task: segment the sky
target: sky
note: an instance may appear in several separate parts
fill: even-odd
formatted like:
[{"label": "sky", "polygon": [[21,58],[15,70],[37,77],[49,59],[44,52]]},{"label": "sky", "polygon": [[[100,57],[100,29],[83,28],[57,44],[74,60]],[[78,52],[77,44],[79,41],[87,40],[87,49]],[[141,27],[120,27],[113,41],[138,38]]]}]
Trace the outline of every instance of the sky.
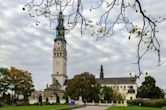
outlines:
[{"label": "sky", "polygon": [[[32,73],[33,81],[36,89],[45,89],[47,84],[51,84],[52,65],[53,55],[53,40],[56,36],[56,32],[54,30],[50,30],[49,26],[49,22],[44,18],[41,19],[42,23],[36,26],[34,20],[27,13],[22,10],[22,7],[26,4],[25,0],[5,0],[5,2],[1,2],[0,7],[0,67],[6,67],[8,68],[12,66],[22,69],[27,70]],[[100,70],[100,66],[102,63],[104,70],[104,77],[129,77],[129,73],[138,73],[137,65],[132,64],[136,62],[136,48],[138,39],[134,38],[128,41],[128,34],[124,32],[120,32],[116,34],[112,37],[106,37],[98,39],[97,41],[86,33],[82,38],[79,31],[80,30],[76,28],[66,35],[68,59],[67,60],[67,74],[70,79],[75,75],[84,72],[89,72],[93,74],[97,77],[99,77]],[[152,50],[143,58],[142,67],[143,72],[147,72],[155,78],[157,82],[157,85],[166,90],[166,63],[163,63],[160,67],[157,66],[157,58],[156,54]],[[166,17],[166,0],[147,0],[145,1],[141,0],[142,5],[148,14],[149,13],[155,16],[161,16]],[[161,58],[163,62],[166,62],[166,30],[166,22],[162,22],[164,23],[159,24],[157,28],[160,31],[157,34],[161,47]],[[85,10],[84,14],[90,17],[95,16],[99,14],[99,12],[95,12],[93,15],[89,15],[88,10]],[[136,16],[132,18],[139,22],[140,18]],[[138,82],[139,83],[143,80],[140,78]],[[90,5],[88,1],[86,5]]]}]

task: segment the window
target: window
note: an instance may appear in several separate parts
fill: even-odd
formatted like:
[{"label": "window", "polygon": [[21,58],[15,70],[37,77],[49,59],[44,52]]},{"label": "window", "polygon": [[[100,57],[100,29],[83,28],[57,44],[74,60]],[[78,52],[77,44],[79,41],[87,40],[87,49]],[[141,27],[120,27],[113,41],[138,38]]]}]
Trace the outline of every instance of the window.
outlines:
[{"label": "window", "polygon": [[57,74],[58,76],[58,71]]},{"label": "window", "polygon": [[133,100],[133,97],[130,97],[130,100]]},{"label": "window", "polygon": [[135,89],[134,91],[133,86],[129,86],[128,93],[135,93]]},{"label": "window", "polygon": [[124,90],[126,90],[126,86],[124,86]]},{"label": "window", "polygon": [[60,51],[60,56],[62,56],[62,53]]}]

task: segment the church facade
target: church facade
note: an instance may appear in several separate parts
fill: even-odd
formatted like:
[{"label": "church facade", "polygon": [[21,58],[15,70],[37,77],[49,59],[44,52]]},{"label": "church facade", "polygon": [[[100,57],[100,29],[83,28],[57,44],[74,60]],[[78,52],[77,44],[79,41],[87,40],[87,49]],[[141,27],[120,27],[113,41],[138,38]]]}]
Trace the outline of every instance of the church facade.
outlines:
[{"label": "church facade", "polygon": [[[52,84],[48,86],[47,87],[45,90],[45,96],[48,97],[52,97],[59,96],[62,100],[62,98],[64,94],[66,85],[66,81],[70,81],[67,78],[67,56],[66,43],[65,35],[64,20],[62,12],[59,12],[58,23],[57,27],[56,28],[56,38],[54,39],[53,56],[53,67],[52,80]],[[131,77],[112,78],[104,78],[103,66],[101,66],[100,74],[100,78],[96,78],[97,83],[101,84],[101,86],[106,86],[111,87],[118,92],[122,94],[123,97],[127,100],[132,100],[136,98],[137,85]]]},{"label": "church facade", "polygon": [[136,99],[137,91],[137,83],[136,83],[134,78],[130,77],[125,77],[109,78],[104,78],[104,74],[103,67],[101,64],[100,73],[100,78],[96,78],[96,82],[100,84],[102,85],[100,86],[105,86],[110,87],[114,90],[120,93],[121,93],[121,95],[125,98],[123,99],[130,100]]}]

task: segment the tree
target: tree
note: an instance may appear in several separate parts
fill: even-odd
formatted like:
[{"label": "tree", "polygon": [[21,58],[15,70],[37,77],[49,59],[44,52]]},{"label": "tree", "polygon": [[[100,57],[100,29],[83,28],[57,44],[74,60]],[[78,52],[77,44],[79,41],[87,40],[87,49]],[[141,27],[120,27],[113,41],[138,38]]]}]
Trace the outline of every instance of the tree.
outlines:
[{"label": "tree", "polygon": [[102,95],[105,101],[111,102],[112,101],[114,96],[113,97],[114,93],[114,92],[112,88],[110,87],[104,86],[102,89]]},{"label": "tree", "polygon": [[1,98],[0,96],[0,101],[1,103],[5,103],[10,104],[10,96],[6,94],[10,89],[10,80],[11,82],[10,77],[10,73],[7,68],[0,68],[0,93],[2,93],[3,94]]},{"label": "tree", "polygon": [[145,79],[145,81],[141,83],[143,84],[138,88],[137,97],[142,98],[151,98],[149,99],[163,98],[164,97],[164,93],[160,88],[156,86],[156,82],[155,79],[151,76],[146,76]]},{"label": "tree", "polygon": [[9,92],[6,97],[6,104],[8,104],[8,105],[12,104],[11,95]]},{"label": "tree", "polygon": [[104,86],[103,85],[102,92],[102,96],[104,99],[104,101],[112,102],[110,101],[119,102],[124,100],[124,99],[120,93],[117,93],[119,92],[115,90],[110,87]]},{"label": "tree", "polygon": [[42,105],[43,104],[42,95],[40,94],[38,98],[39,105]]},{"label": "tree", "polygon": [[23,95],[24,96],[24,100],[27,101],[29,96],[31,95],[31,93],[34,89],[33,81],[32,80],[31,73],[30,73],[27,71],[18,69],[14,67],[11,67],[10,70],[10,75],[12,88],[10,89],[15,92],[14,99],[15,100],[17,100],[19,95]]},{"label": "tree", "polygon": [[15,102],[17,101],[19,95],[23,95],[24,97],[24,101],[28,101],[28,97],[30,96],[32,91],[34,90],[34,86],[32,80],[31,73],[30,73],[27,71],[18,69],[14,67],[9,68],[11,69],[5,68],[0,68],[0,92],[4,93],[3,94],[3,97],[1,99],[4,103],[8,104],[12,103],[10,102],[11,100],[11,94],[8,93],[12,92],[12,101]]},{"label": "tree", "polygon": [[8,91],[10,87],[10,73],[8,69],[6,68],[0,68],[0,93],[3,92],[4,93]]},{"label": "tree", "polygon": [[100,85],[96,83],[95,76],[87,72],[85,72],[79,75],[73,76],[75,77],[70,80],[69,81],[67,84],[66,91],[66,95],[69,96],[74,99],[79,99],[79,95],[80,97],[81,95],[83,102],[90,101],[97,101],[99,100],[100,90],[101,86]]},{"label": "tree", "polygon": [[119,93],[115,90],[114,89],[113,96],[113,101],[116,102],[120,102],[124,100],[124,98],[121,93]]},{"label": "tree", "polygon": [[[23,7],[23,10],[26,10],[31,17],[35,19],[36,25],[40,25],[40,21],[36,20],[39,17],[43,16],[47,18],[50,22],[50,28],[52,29],[56,29],[54,24],[58,18],[58,14],[59,10],[64,12],[64,17],[66,21],[65,24],[66,33],[68,33],[71,29],[72,31],[75,27],[79,27],[80,29],[81,36],[85,34],[87,30],[89,31],[90,29],[91,36],[96,37],[96,41],[98,38],[105,37],[111,37],[113,36],[115,32],[119,31],[124,32],[128,32],[129,34],[128,39],[130,40],[133,36],[137,38],[138,38],[137,51],[137,61],[139,73],[139,74],[135,76],[138,77],[142,74],[141,65],[140,67],[141,61],[141,60],[146,53],[151,50],[153,50],[157,53],[158,57],[158,65],[162,64],[161,63],[160,56],[160,45],[157,38],[156,33],[157,32],[156,28],[158,24],[165,20],[165,18],[158,16],[160,17],[154,17],[150,14],[148,14],[146,10],[143,9],[142,4],[143,1],[137,0],[98,0],[94,1],[74,0],[32,0],[25,4],[25,7]],[[132,11],[135,12],[135,16],[139,16],[141,20],[140,24],[135,23],[135,19],[131,18],[131,14],[130,14]],[[93,15],[94,11],[98,13],[98,16],[90,17],[86,15],[90,15],[86,13],[84,12],[88,10],[90,11],[87,13],[89,13]],[[120,25],[123,27],[118,30],[116,30],[116,26],[118,26]],[[87,5],[87,2],[92,5]],[[112,13],[116,11],[116,14]]]},{"label": "tree", "polygon": [[63,100],[64,98],[66,102],[64,103],[68,104],[69,103],[69,99],[67,95],[66,94],[63,96]]}]

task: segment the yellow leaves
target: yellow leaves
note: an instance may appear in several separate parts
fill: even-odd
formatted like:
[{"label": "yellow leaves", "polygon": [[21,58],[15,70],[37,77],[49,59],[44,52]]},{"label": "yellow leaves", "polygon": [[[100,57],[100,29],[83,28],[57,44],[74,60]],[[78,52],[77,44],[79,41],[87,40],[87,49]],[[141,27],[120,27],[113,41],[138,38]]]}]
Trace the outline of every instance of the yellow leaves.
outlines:
[{"label": "yellow leaves", "polygon": [[32,80],[31,73],[30,73],[27,71],[18,69],[14,67],[11,67],[9,71],[10,71],[10,75],[12,83],[16,86],[21,86],[19,87],[23,86],[28,85],[33,85],[32,82],[33,84]]},{"label": "yellow leaves", "polygon": [[97,32],[99,33],[103,33],[104,31],[104,29],[102,28],[98,28]]},{"label": "yellow leaves", "polygon": [[32,90],[33,92],[34,86],[32,80],[31,73],[30,73],[27,71],[15,68],[16,67],[12,67],[9,69],[5,69],[1,68],[3,69],[0,68],[0,72],[1,72],[5,73],[3,79],[3,83],[0,82],[0,83],[2,86],[0,87],[0,91],[5,91],[3,92],[9,91],[7,90],[13,91],[17,94],[30,94],[31,92]]},{"label": "yellow leaves", "polygon": [[141,28],[140,28],[136,25],[135,27],[133,24],[132,28],[129,33],[128,39],[130,40],[131,39],[131,35],[134,35],[138,38],[143,36],[147,36],[148,32],[142,32]]},{"label": "yellow leaves", "polygon": [[137,30],[137,28],[133,26],[130,32],[131,33],[135,33]]}]

